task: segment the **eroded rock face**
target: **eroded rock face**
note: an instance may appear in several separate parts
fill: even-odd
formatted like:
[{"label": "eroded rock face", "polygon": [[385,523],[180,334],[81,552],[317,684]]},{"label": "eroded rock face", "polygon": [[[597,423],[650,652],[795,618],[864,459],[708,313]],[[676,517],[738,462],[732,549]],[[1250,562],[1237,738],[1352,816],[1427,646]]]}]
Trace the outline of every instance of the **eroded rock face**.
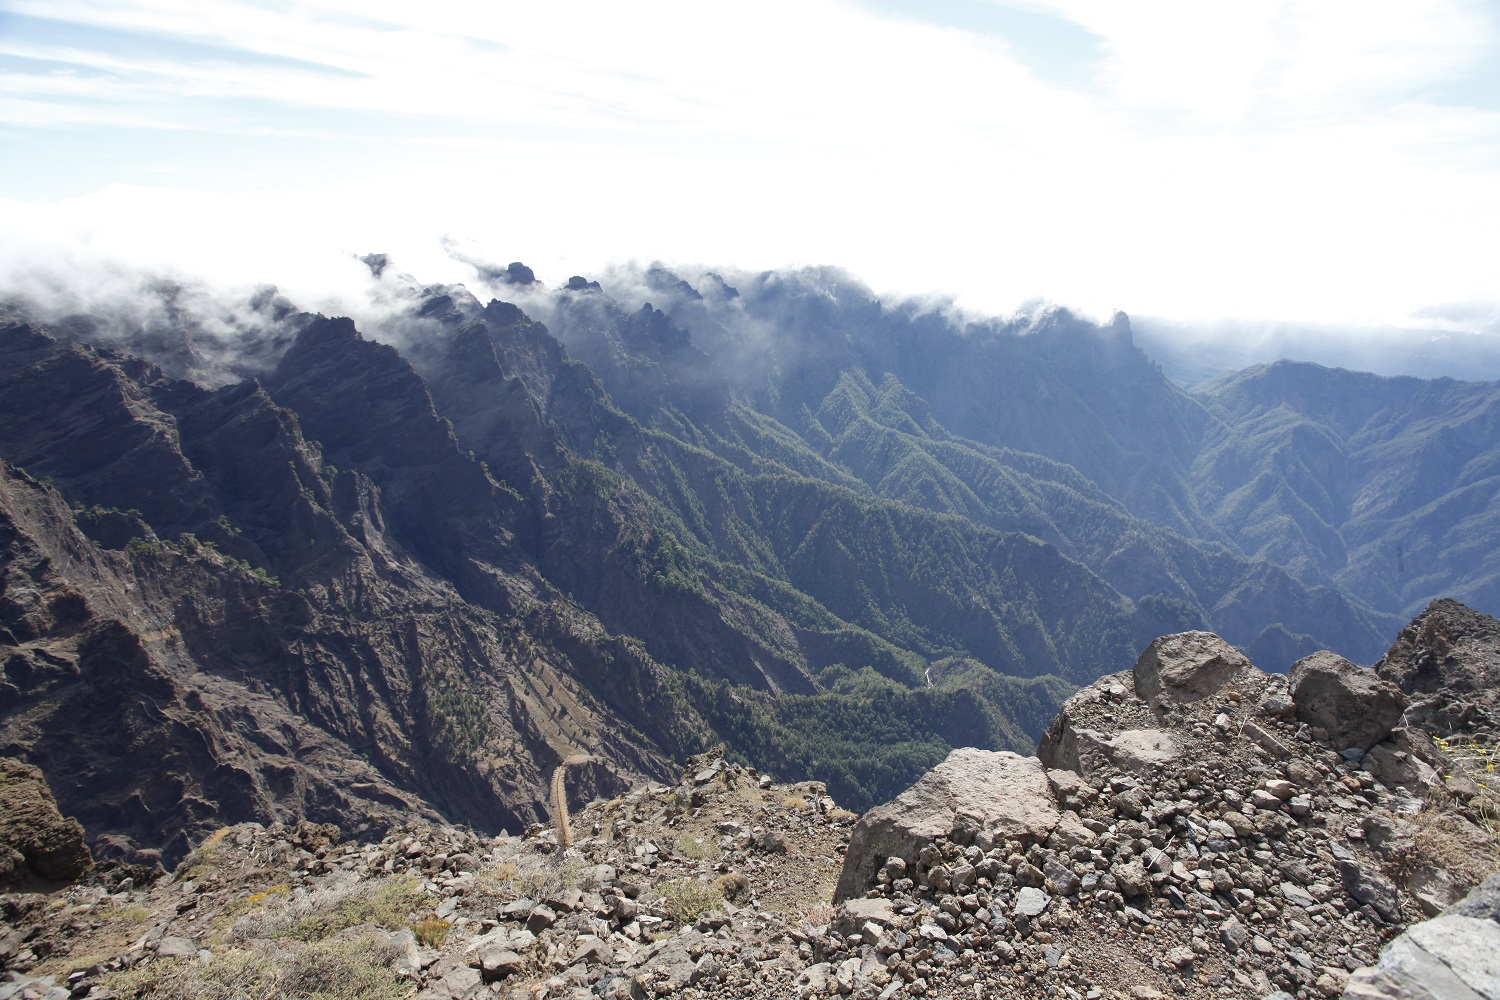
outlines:
[{"label": "eroded rock face", "polygon": [[1441,736],[1460,730],[1493,732],[1500,728],[1500,638],[1500,622],[1452,599],[1433,601],[1420,616],[1405,628],[1385,656],[1374,666],[1377,674],[1396,685],[1409,699],[1406,721]]},{"label": "eroded rock face", "polygon": [[1044,768],[1038,758],[969,748],[958,749],[896,799],[867,813],[854,828],[835,894],[835,902],[864,894],[888,858],[899,858],[914,867],[921,847],[939,837],[975,842],[1013,839],[1028,844],[1045,842],[1062,818]]},{"label": "eroded rock face", "polygon": [[39,768],[8,758],[0,758],[0,884],[23,878],[28,871],[44,879],[56,881],[71,881],[79,877],[92,863],[82,827],[76,820],[62,816]]},{"label": "eroded rock face", "polygon": [[1152,642],[1138,660],[1133,671],[1136,694],[1149,703],[1179,704],[1201,700],[1218,692],[1237,677],[1254,669],[1245,656],[1216,634],[1200,631],[1189,631],[1160,637]]},{"label": "eroded rock face", "polygon": [[1400,690],[1371,670],[1363,668],[1332,652],[1321,651],[1299,660],[1290,671],[1291,692],[1298,720],[1325,730],[1337,746],[1367,750],[1385,738],[1400,721],[1407,702]]},{"label": "eroded rock face", "polygon": [[1492,876],[1463,900],[1432,920],[1414,924],[1382,951],[1378,965],[1356,970],[1344,994],[1345,1000],[1475,1000],[1500,996],[1500,875]]}]

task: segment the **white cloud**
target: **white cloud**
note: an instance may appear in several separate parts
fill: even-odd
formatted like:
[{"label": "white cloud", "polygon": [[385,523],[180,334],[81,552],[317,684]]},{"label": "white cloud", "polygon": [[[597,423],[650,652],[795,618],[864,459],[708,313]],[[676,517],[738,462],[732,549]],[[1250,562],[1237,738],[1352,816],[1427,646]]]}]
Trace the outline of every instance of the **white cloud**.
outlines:
[{"label": "white cloud", "polygon": [[[1429,89],[1500,53],[1494,16],[1485,5],[1454,2],[1205,4],[1051,0],[1026,5],[1072,19],[1105,41],[1098,92],[1051,87],[1019,63],[1005,39],[875,14],[847,2],[769,0],[750,9],[699,3],[468,4],[455,2],[270,5],[176,0],[8,0],[10,13],[90,26],[75,39],[1,32],[0,122],[10,124],[2,232],[13,262],[48,244],[214,272],[229,280],[311,284],[351,251],[392,250],[404,269],[435,280],[459,280],[438,238],[469,239],[492,259],[524,259],[552,282],[624,258],[708,261],[747,267],[834,262],[881,289],[956,292],[967,306],[1004,310],[1040,295],[1106,315],[1113,308],[1171,316],[1395,321],[1435,302],[1492,301],[1500,211],[1500,114],[1430,103]],[[61,198],[51,137],[97,140],[98,167],[79,157]],[[128,32],[140,44],[113,44],[100,31]]]}]

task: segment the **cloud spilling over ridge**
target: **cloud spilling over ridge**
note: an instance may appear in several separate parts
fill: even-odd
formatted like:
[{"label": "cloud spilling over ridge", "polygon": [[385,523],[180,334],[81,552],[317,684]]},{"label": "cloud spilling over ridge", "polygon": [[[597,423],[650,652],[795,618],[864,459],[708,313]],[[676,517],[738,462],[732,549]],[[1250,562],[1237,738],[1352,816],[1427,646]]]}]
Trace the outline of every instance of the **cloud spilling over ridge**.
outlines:
[{"label": "cloud spilling over ridge", "polygon": [[[1043,327],[1060,310],[1104,326],[1115,314],[1035,297],[1005,311],[979,308],[950,293],[909,294],[872,285],[846,269],[828,266],[751,270],[682,263],[619,261],[575,270],[566,259],[537,267],[534,284],[516,284],[505,274],[509,260],[529,254],[493,255],[479,241],[442,238],[427,244],[412,267],[401,253],[388,254],[385,266],[373,266],[368,254],[343,249],[331,253],[291,241],[286,254],[231,261],[232,252],[201,273],[168,264],[146,265],[56,245],[0,254],[0,307],[18,307],[26,316],[61,326],[61,331],[160,359],[169,372],[216,384],[262,373],[275,363],[309,313],[351,316],[365,336],[403,348],[441,331],[441,324],[420,314],[431,295],[447,292],[481,306],[493,298],[511,302],[556,331],[580,318],[565,287],[574,274],[600,282],[603,293],[628,313],[649,304],[672,312],[696,340],[728,364],[762,364],[757,352],[774,339],[765,316],[752,317],[736,301],[738,287],[753,292],[767,285],[794,286],[798,295],[872,303],[909,317],[933,316],[955,330],[999,328],[1019,334]],[[1181,382],[1192,383],[1228,370],[1285,358],[1390,374],[1483,379],[1500,378],[1500,313],[1482,303],[1433,308],[1424,329],[1253,321],[1194,322],[1150,317],[1135,317],[1136,342]],[[676,308],[704,295],[714,300],[695,328],[691,309]],[[230,280],[223,277],[231,265],[244,268]]]}]

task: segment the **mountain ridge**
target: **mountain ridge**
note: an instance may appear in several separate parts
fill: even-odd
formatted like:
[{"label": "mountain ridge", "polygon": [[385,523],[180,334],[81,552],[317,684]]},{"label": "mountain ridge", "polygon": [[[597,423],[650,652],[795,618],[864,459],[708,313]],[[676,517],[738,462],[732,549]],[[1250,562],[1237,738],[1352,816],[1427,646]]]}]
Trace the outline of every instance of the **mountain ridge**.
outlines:
[{"label": "mountain ridge", "polygon": [[[245,799],[204,791],[213,755],[186,765],[177,801],[202,800],[185,837],[217,819],[284,815],[344,822],[368,808],[352,785],[494,831],[546,815],[546,773],[559,759],[587,754],[579,789],[607,793],[722,740],[739,759],[794,777],[816,776],[856,808],[891,795],[957,745],[1025,748],[1072,687],[1127,664],[1139,647],[1161,633],[1211,626],[1273,670],[1321,647],[1373,661],[1399,621],[1329,575],[1239,552],[1235,522],[1203,501],[1202,449],[1233,444],[1238,398],[1193,396],[1172,385],[1134,343],[1126,316],[1100,328],[1064,312],[963,326],[907,305],[888,307],[840,275],[637,275],[641,304],[611,298],[609,281],[552,289],[505,280],[511,303],[416,281],[387,265],[370,271],[387,305],[374,340],[350,320],[316,316],[263,289],[226,342],[184,313],[157,327],[69,317],[49,327],[15,319],[0,328],[0,458],[25,490],[55,490],[52,516],[26,528],[48,543],[90,547],[105,589],[149,585],[149,614],[194,640],[166,669],[187,728],[211,735],[213,714],[188,702],[194,684],[256,682],[263,711],[351,748],[327,791]],[[245,651],[229,648],[189,595],[230,582],[254,590]],[[62,697],[47,683],[0,691],[3,752],[36,759],[19,719]],[[121,852],[183,849],[140,826],[110,832]],[[65,781],[58,800],[80,813]]]}]

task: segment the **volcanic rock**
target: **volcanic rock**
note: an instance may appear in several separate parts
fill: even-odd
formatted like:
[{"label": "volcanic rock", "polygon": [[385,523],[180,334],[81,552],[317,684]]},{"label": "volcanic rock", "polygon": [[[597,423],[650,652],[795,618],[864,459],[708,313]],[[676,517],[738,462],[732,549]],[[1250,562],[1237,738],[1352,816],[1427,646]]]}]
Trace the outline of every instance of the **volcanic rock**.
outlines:
[{"label": "volcanic rock", "polygon": [[917,863],[921,846],[937,837],[948,837],[965,817],[992,839],[1014,839],[1027,844],[1044,842],[1060,820],[1060,812],[1040,760],[1003,751],[996,752],[965,748],[952,751],[946,759],[893,801],[868,812],[855,826],[834,897],[835,903],[864,893],[888,857],[900,857],[910,866]]},{"label": "volcanic rock", "polygon": [[1396,687],[1371,670],[1363,668],[1332,652],[1322,651],[1303,658],[1293,665],[1289,677],[1292,695],[1298,719],[1312,726],[1324,729],[1337,746],[1367,750],[1386,737],[1399,722],[1406,705],[1406,699]]},{"label": "volcanic rock", "polygon": [[63,817],[40,769],[13,759],[0,757],[0,884],[23,878],[28,870],[41,878],[56,881],[71,881],[78,878],[92,863],[81,824],[75,819]]},{"label": "volcanic rock", "polygon": [[1133,671],[1136,695],[1149,703],[1181,704],[1209,697],[1252,668],[1246,657],[1223,639],[1211,632],[1192,631],[1159,637],[1153,641],[1137,660]]}]

